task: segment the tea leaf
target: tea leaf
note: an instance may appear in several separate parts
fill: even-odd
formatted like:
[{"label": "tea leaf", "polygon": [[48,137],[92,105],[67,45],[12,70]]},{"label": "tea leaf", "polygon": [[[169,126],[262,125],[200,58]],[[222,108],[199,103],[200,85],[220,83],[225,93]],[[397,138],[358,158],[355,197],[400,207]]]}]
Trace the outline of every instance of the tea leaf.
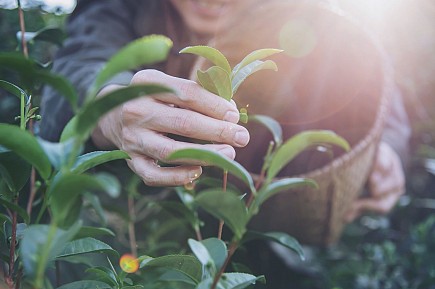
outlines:
[{"label": "tea leaf", "polygon": [[[243,289],[248,287],[254,284],[258,281],[258,282],[265,283],[265,276],[259,276],[257,277],[253,275],[244,273],[224,273],[220,279],[216,288],[219,289]],[[213,278],[207,278],[200,283],[195,289],[207,289],[211,288],[213,282]]]},{"label": "tea leaf", "polygon": [[92,168],[110,161],[115,160],[124,159],[128,159],[129,157],[127,153],[123,151],[119,150],[114,150],[112,151],[96,151],[85,154],[78,157],[76,162],[71,170],[74,173],[80,174]]},{"label": "tea leaf", "polygon": [[48,179],[51,173],[51,165],[49,160],[47,156],[37,141],[35,137],[28,132],[20,129],[19,127],[7,124],[0,124],[0,145],[5,147],[13,151],[18,155],[35,167],[43,179]]},{"label": "tea leaf", "polygon": [[23,218],[24,222],[28,224],[30,220],[29,216],[26,211],[26,210],[19,206],[7,200],[0,197],[0,205],[4,206],[4,207],[9,209],[12,211],[17,212],[17,214]]},{"label": "tea leaf", "polygon": [[346,140],[331,131],[323,130],[313,130],[299,133],[288,140],[277,150],[272,159],[269,168],[267,172],[267,180],[269,181],[273,179],[279,172],[284,167],[296,156],[305,149],[314,145],[323,144],[333,144],[338,146],[342,148],[347,151],[351,148],[350,147]]},{"label": "tea leaf", "polygon": [[231,67],[226,57],[218,50],[212,47],[206,46],[190,46],[181,50],[179,53],[189,53],[204,57],[210,61],[215,65],[223,69],[227,74],[231,74]]},{"label": "tea leaf", "polygon": [[10,191],[14,193],[18,193],[24,186],[27,182],[30,176],[31,169],[31,165],[20,157],[15,153],[11,151],[7,152],[0,152],[0,177],[4,180]]},{"label": "tea leaf", "polygon": [[221,68],[217,66],[213,66],[204,72],[200,70],[197,71],[197,76],[200,83],[205,89],[211,92],[220,96],[229,101],[233,96],[230,77],[226,71]]},{"label": "tea leaf", "polygon": [[252,231],[248,231],[244,237],[242,243],[257,239],[260,239],[268,241],[272,241],[282,245],[292,250],[300,256],[301,260],[305,260],[304,253],[302,248],[298,241],[294,238],[285,233],[281,232],[271,232],[265,233]]},{"label": "tea leaf", "polygon": [[198,219],[190,209],[184,204],[182,204],[178,202],[166,201],[162,201],[164,202],[158,202],[157,205],[162,207],[164,209],[169,211],[169,212],[177,217],[181,218],[188,221],[190,225],[194,228],[198,225],[199,221]]},{"label": "tea leaf", "polygon": [[[92,278],[111,285],[116,288],[118,281],[117,277],[113,271],[108,268],[99,266],[95,267],[93,267],[86,269],[86,273],[92,276]],[[70,258],[65,259],[68,260],[72,258]]]},{"label": "tea leaf", "polygon": [[28,97],[24,90],[17,86],[9,82],[2,80],[0,80],[0,87],[6,90],[7,91],[20,99],[22,98],[20,97],[25,97],[26,102],[27,104]]},{"label": "tea leaf", "polygon": [[190,148],[176,151],[169,156],[167,160],[175,160],[186,159],[197,160],[202,161],[210,165],[216,166],[224,170],[226,170],[241,180],[249,186],[252,191],[256,191],[255,190],[254,184],[251,176],[247,170],[241,165],[235,161],[228,158],[222,155],[208,150],[202,149],[196,149]]},{"label": "tea leaf", "polygon": [[221,240],[216,238],[210,238],[206,239],[201,241],[201,242],[207,250],[212,260],[215,265],[217,271],[219,271],[223,265],[228,254],[227,247],[225,243]]},{"label": "tea leaf", "polygon": [[74,146],[74,144],[72,140],[67,141],[59,143],[50,142],[43,139],[37,137],[37,140],[41,147],[44,151],[53,167],[57,170],[60,170],[63,165],[67,163]]},{"label": "tea leaf", "polygon": [[278,53],[283,52],[283,50],[266,48],[267,49],[260,49],[252,52],[245,57],[239,64],[235,66],[232,73],[233,77],[235,77],[239,72],[242,69],[246,66],[249,65],[254,62],[265,58]]},{"label": "tea leaf", "polygon": [[222,219],[225,223],[233,232],[238,240],[242,237],[246,229],[247,222],[249,221],[247,211],[244,202],[236,195],[230,192],[223,192],[222,190],[214,189],[210,189],[199,194],[195,199],[195,200],[198,205],[218,219]]},{"label": "tea leaf", "polygon": [[56,258],[62,258],[77,255],[91,253],[109,253],[114,255],[119,256],[117,252],[108,245],[96,239],[88,237],[89,238],[85,238],[76,240],[68,242],[64,247],[62,251],[56,255]]},{"label": "tea leaf", "polygon": [[57,288],[58,289],[87,289],[91,288],[106,289],[110,289],[113,287],[101,281],[89,280],[83,280],[81,281],[77,281],[63,285]]},{"label": "tea leaf", "polygon": [[60,138],[60,142],[64,142],[76,136],[75,129],[77,122],[78,117],[76,114],[75,116],[71,118],[65,126],[61,134]]},{"label": "tea leaf", "polygon": [[206,247],[200,242],[193,239],[188,239],[188,244],[190,248],[194,254],[200,262],[206,269],[206,270],[210,270],[211,269],[213,271],[212,275],[216,272],[216,268],[214,262],[209,253]]},{"label": "tea leaf", "polygon": [[250,116],[250,120],[261,124],[265,126],[272,134],[276,147],[278,147],[282,144],[283,138],[283,134],[281,126],[276,120],[268,116],[264,115],[260,115],[256,114],[258,115],[252,115]]},{"label": "tea leaf", "polygon": [[314,188],[318,188],[317,183],[311,179],[303,178],[285,178],[271,183],[267,186],[259,191],[255,200],[256,204],[260,205],[268,199],[273,196],[285,190],[289,190],[297,187],[304,186],[309,186]]},{"label": "tea leaf", "polygon": [[162,35],[149,35],[133,41],[122,49],[109,60],[96,78],[90,90],[89,97],[94,97],[100,88],[114,76],[119,73],[137,68],[142,66],[160,62],[166,59],[169,52],[173,44],[170,39]]},{"label": "tea leaf", "polygon": [[278,69],[276,63],[270,60],[264,61],[257,60],[238,70],[237,74],[234,75],[232,79],[232,90],[234,94],[236,93],[239,87],[249,76],[258,71],[263,70],[272,70],[277,71]]},{"label": "tea leaf", "polygon": [[[36,32],[27,32],[24,34],[25,40],[26,42],[35,41],[43,41],[55,44],[59,46],[62,46],[63,42],[66,37],[66,35],[62,29],[55,27],[46,27]],[[21,42],[21,31],[20,31],[18,32],[17,33],[17,40]]]},{"label": "tea leaf", "polygon": [[85,106],[83,110],[77,116],[75,128],[75,135],[80,137],[83,139],[87,139],[93,129],[96,125],[99,118],[112,109],[121,104],[132,99],[150,94],[168,92],[173,92],[169,89],[162,86],[149,84],[150,85],[136,85],[130,86],[113,91],[105,95],[105,96],[94,101]]},{"label": "tea leaf", "polygon": [[80,239],[88,237],[89,237],[110,236],[115,237],[115,236],[114,232],[106,228],[101,227],[92,227],[85,226],[81,227],[77,234],[74,237],[74,239]]}]

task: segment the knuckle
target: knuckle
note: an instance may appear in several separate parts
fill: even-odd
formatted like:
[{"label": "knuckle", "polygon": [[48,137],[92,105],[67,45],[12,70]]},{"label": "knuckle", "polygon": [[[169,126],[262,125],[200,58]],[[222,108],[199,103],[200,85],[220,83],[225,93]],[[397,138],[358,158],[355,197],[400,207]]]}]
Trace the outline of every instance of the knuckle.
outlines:
[{"label": "knuckle", "polygon": [[173,142],[172,141],[168,143],[160,146],[157,150],[157,154],[156,155],[157,159],[161,160],[162,161],[167,159],[171,153],[175,151],[175,147]]},{"label": "knuckle", "polygon": [[183,103],[188,104],[193,102],[198,94],[198,87],[199,87],[197,83],[191,80],[184,80],[180,85],[178,91],[177,96]]},{"label": "knuckle", "polygon": [[191,136],[193,132],[191,119],[188,115],[184,114],[182,114],[174,117],[173,122],[173,128],[176,134],[178,134],[184,136]]}]

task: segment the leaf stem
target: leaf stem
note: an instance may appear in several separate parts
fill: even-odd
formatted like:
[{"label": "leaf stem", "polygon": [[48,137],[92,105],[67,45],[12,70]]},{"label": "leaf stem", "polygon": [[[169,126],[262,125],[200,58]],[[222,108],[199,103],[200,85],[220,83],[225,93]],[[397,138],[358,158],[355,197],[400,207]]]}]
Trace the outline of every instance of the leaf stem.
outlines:
[{"label": "leaf stem", "polygon": [[[228,172],[228,170],[224,170],[223,173],[223,192],[226,192],[227,190]],[[222,220],[219,221],[218,235],[218,239],[222,240],[222,235],[224,223],[224,221]]]},{"label": "leaf stem", "polygon": [[28,49],[27,44],[25,40],[25,31],[26,33],[25,27],[24,14],[21,6],[21,2],[22,1],[18,0],[17,1],[18,10],[20,27],[21,35],[21,44],[23,51],[24,56],[27,58],[28,58]]},{"label": "leaf stem", "polygon": [[[17,220],[17,212],[13,210],[12,215],[12,232],[10,246],[9,264],[8,281],[8,286],[13,289],[13,274],[15,263],[15,258],[16,240]],[[18,206],[18,197],[15,197],[14,204]]]},{"label": "leaf stem", "polygon": [[236,241],[232,241],[230,245],[228,250],[228,254],[224,262],[224,263],[218,273],[214,277],[212,285],[210,289],[215,289],[217,285],[219,280],[222,276],[224,274],[225,270],[228,265],[230,260],[234,254],[238,246],[238,242]]},{"label": "leaf stem", "polygon": [[131,251],[133,256],[137,258],[137,244],[135,230],[135,226],[134,228],[135,222],[135,213],[134,200],[132,195],[128,195],[128,203],[129,221],[128,225],[129,239]]}]

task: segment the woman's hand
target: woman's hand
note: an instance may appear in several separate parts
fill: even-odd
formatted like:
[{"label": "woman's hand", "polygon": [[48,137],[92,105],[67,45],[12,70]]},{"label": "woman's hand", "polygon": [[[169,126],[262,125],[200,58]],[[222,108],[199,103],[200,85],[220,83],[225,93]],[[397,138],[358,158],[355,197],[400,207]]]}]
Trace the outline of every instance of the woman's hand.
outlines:
[{"label": "woman's hand", "polygon": [[[175,167],[161,167],[157,165],[157,161],[164,161],[175,150],[187,148],[201,148],[218,152],[232,159],[235,157],[235,151],[233,147],[244,147],[249,141],[249,133],[244,127],[237,125],[239,114],[234,103],[229,102],[205,90],[195,82],[170,76],[155,70],[143,70],[134,75],[131,84],[144,84],[149,83],[160,84],[172,88],[176,93],[164,93],[138,98],[127,102],[105,115],[99,122],[97,129],[93,133],[92,138],[95,144],[101,148],[116,147],[125,151],[130,155],[131,159],[127,161],[129,166],[147,185],[158,186],[173,186],[185,184],[197,178],[201,173],[201,163],[190,162],[181,164]],[[172,134],[212,142],[216,144],[196,144],[179,141],[169,138],[166,134]],[[100,96],[119,88],[121,86],[109,85],[100,92]]]},{"label": "woman's hand", "polygon": [[405,192],[405,178],[403,168],[399,157],[393,149],[385,142],[381,142],[378,149],[373,169],[368,180],[368,186],[370,195],[371,196],[359,199],[354,203],[351,209],[345,217],[345,219],[348,223],[352,221],[363,213],[367,211],[383,214],[390,212],[397,202],[402,194]]}]

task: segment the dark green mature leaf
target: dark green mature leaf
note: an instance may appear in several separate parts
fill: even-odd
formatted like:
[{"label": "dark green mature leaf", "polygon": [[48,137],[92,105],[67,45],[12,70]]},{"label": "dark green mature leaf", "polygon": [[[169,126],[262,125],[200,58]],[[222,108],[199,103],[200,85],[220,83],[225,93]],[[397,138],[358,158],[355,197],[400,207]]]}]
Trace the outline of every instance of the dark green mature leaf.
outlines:
[{"label": "dark green mature leaf", "polygon": [[272,133],[274,141],[277,147],[278,147],[282,144],[283,140],[283,134],[281,125],[274,119],[268,116],[264,115],[260,115],[256,114],[257,115],[250,115],[250,119],[251,121],[259,123],[263,125]]},{"label": "dark green mature leaf", "polygon": [[260,190],[257,195],[255,201],[258,206],[265,202],[266,200],[275,195],[286,190],[290,190],[297,187],[304,186],[309,186],[314,188],[318,188],[317,183],[313,180],[305,178],[284,178],[286,179],[281,179],[273,182],[268,185]]},{"label": "dark green mature leaf", "polygon": [[105,95],[105,96],[94,101],[85,106],[83,110],[77,116],[75,128],[75,132],[77,136],[86,140],[97,123],[99,118],[117,106],[125,102],[135,98],[156,93],[162,93],[173,92],[170,89],[159,85],[147,84],[149,85],[134,85],[113,91]]},{"label": "dark green mature leaf", "polygon": [[137,68],[142,66],[160,62],[166,59],[169,52],[173,44],[170,39],[162,35],[149,35],[133,41],[122,49],[110,59],[102,70],[98,75],[90,91],[90,96],[94,97],[98,91],[104,84],[114,76],[119,73]]},{"label": "dark green mature leaf", "polygon": [[30,218],[25,209],[5,199],[3,199],[0,195],[0,205],[5,207],[13,211],[17,212],[18,215],[23,218],[23,219],[25,223],[29,223]]},{"label": "dark green mature leaf", "polygon": [[267,172],[267,180],[269,181],[273,179],[279,172],[283,168],[296,156],[304,150],[309,147],[320,144],[333,144],[338,146],[342,148],[347,151],[351,148],[347,141],[333,132],[325,130],[312,130],[299,133],[294,136],[288,140],[277,150],[272,159],[269,168]]},{"label": "dark green mature leaf", "polygon": [[99,266],[97,267],[92,267],[87,269],[86,272],[87,273],[91,275],[92,279],[107,283],[111,285],[116,288],[116,287],[118,283],[118,279],[114,272],[110,269],[105,267],[101,267]]},{"label": "dark green mature leaf", "polygon": [[248,216],[245,204],[238,196],[230,192],[223,192],[222,190],[214,189],[210,189],[199,194],[195,199],[196,203],[205,210],[217,218],[222,219],[225,223],[233,232],[238,240],[242,237],[246,230],[246,226],[248,221]]},{"label": "dark green mature leaf", "polygon": [[97,195],[92,193],[87,192],[83,194],[83,201],[85,204],[87,203],[94,209],[96,214],[100,219],[101,225],[106,226],[107,226],[107,217],[100,200],[98,196]]},{"label": "dark green mature leaf", "polygon": [[152,258],[146,258],[144,263],[143,261],[140,266],[142,268],[165,268],[175,270],[181,272],[192,280],[196,285],[201,280],[202,274],[202,266],[198,259],[193,256],[189,255],[167,255],[162,257]]},{"label": "dark green mature leaf", "polygon": [[[62,46],[64,39],[65,41],[66,36],[65,32],[61,29],[56,27],[46,27],[36,32],[26,32],[24,36],[25,36],[25,40],[26,42],[35,41],[43,41],[55,44],[59,46]],[[21,32],[17,32],[17,39],[21,41]]]},{"label": "dark green mature leaf", "polygon": [[199,221],[197,217],[195,215],[192,210],[191,210],[184,204],[178,202],[166,201],[161,201],[163,202],[158,202],[157,205],[162,207],[163,209],[167,210],[175,215],[188,221],[193,228],[194,228],[198,225]]},{"label": "dark green mature leaf", "polygon": [[[265,276],[260,276],[256,277],[256,276],[244,273],[224,273],[218,283],[216,287],[218,289],[243,289],[254,284],[258,281],[259,282],[265,283]],[[213,278],[207,278],[200,283],[195,289],[210,289],[213,282]]]},{"label": "dark green mature leaf", "polygon": [[0,88],[2,88],[20,99],[22,98],[20,97],[25,97],[26,102],[27,104],[28,97],[24,90],[17,86],[9,82],[2,80],[0,80]]},{"label": "dark green mature leaf", "polygon": [[218,95],[227,100],[231,100],[233,96],[233,92],[230,77],[228,73],[223,69],[217,66],[213,66],[204,72],[200,70],[197,71],[197,76],[200,83],[205,89],[213,93]]},{"label": "dark green mature leaf", "polygon": [[88,280],[84,280],[80,281],[77,281],[63,285],[57,288],[58,289],[92,289],[112,289],[112,286],[100,281]]},{"label": "dark green mature leaf", "polygon": [[0,124],[0,145],[1,145],[13,151],[25,160],[35,167],[43,179],[48,179],[51,173],[51,166],[50,162],[48,158],[37,141],[35,137],[28,132],[23,130],[16,126],[5,124]]},{"label": "dark green mature leaf", "polygon": [[[191,287],[193,289],[197,283],[192,280],[192,279],[188,277],[184,274],[178,271],[174,270],[168,270],[162,274],[159,278],[160,281],[175,282],[181,282],[190,285]],[[185,288],[191,288],[188,286]]]},{"label": "dark green mature leaf", "polygon": [[103,242],[93,238],[88,237],[81,239],[75,240],[68,242],[60,253],[56,255],[56,258],[60,258],[89,253],[107,253],[112,254],[118,257],[118,253],[110,246]]},{"label": "dark green mature leaf", "polygon": [[92,238],[103,236],[110,236],[115,237],[115,233],[112,231],[106,228],[98,227],[92,227],[85,226],[81,227],[77,234],[77,235],[74,236],[74,239],[80,239],[90,237],[94,237]]},{"label": "dark green mature leaf", "polygon": [[210,238],[200,241],[204,245],[212,259],[216,267],[216,270],[219,271],[223,265],[227,257],[228,253],[227,247],[225,243],[221,240],[216,238]]},{"label": "dark green mature leaf", "polygon": [[194,254],[205,268],[213,271],[211,275],[213,275],[216,271],[216,267],[214,262],[209,252],[202,242],[197,241],[193,239],[188,239],[188,244],[190,248]]},{"label": "dark green mature leaf", "polygon": [[215,65],[221,68],[229,75],[231,72],[231,67],[226,57],[218,50],[214,48],[207,46],[191,46],[185,48],[180,51],[180,53],[189,53],[204,57],[210,61]]},{"label": "dark green mature leaf", "polygon": [[260,60],[278,53],[283,52],[283,50],[278,49],[274,49],[267,48],[263,49],[256,50],[247,55],[239,64],[235,66],[232,73],[233,77],[235,77],[238,73],[241,70],[245,67],[256,61]]},{"label": "dark green mature leaf", "polygon": [[294,238],[285,233],[281,232],[269,232],[265,233],[252,231],[248,231],[244,237],[241,243],[243,243],[258,239],[275,242],[284,246],[292,250],[297,253],[302,260],[305,259],[303,250],[301,246],[298,241]]},{"label": "dark green mature leaf", "polygon": [[33,278],[37,274],[38,269],[44,271],[47,266],[49,261],[53,260],[58,253],[62,251],[66,243],[74,237],[80,228],[81,223],[77,223],[66,231],[59,229],[54,225],[31,225],[25,230],[23,238],[21,242],[20,251],[19,255],[23,263],[25,275]]},{"label": "dark green mature leaf", "polygon": [[99,165],[113,160],[124,159],[128,159],[129,157],[127,153],[123,151],[117,150],[111,151],[96,151],[85,154],[78,157],[76,162],[71,170],[74,173],[80,174],[90,169]]},{"label": "dark green mature leaf", "polygon": [[63,165],[67,163],[73,150],[74,144],[73,140],[69,140],[64,142],[58,143],[50,142],[38,137],[37,136],[37,140],[43,150],[44,150],[45,154],[49,159],[52,165],[56,170],[60,170]]},{"label": "dark green mature leaf", "polygon": [[236,93],[240,85],[251,75],[256,72],[263,70],[272,70],[277,71],[278,69],[276,63],[270,60],[264,61],[265,62],[258,60],[251,63],[239,70],[237,74],[233,77],[231,82],[232,90],[234,94]]},{"label": "dark green mature leaf", "polygon": [[60,142],[66,142],[67,140],[75,138],[76,134],[75,128],[77,124],[77,121],[78,117],[76,114],[75,116],[71,118],[65,126],[61,134],[60,138]]},{"label": "dark green mature leaf", "polygon": [[14,193],[18,193],[24,186],[27,182],[30,176],[31,169],[31,165],[15,153],[11,151],[7,152],[0,152],[0,175],[7,185],[10,191]]},{"label": "dark green mature leaf", "polygon": [[251,191],[255,191],[253,180],[251,176],[247,170],[241,165],[235,161],[228,158],[220,154],[210,151],[202,149],[195,149],[184,149],[176,151],[169,156],[167,160],[179,160],[184,159],[197,160],[205,162],[209,165],[217,166],[218,167],[229,172],[241,180],[250,187]]}]

